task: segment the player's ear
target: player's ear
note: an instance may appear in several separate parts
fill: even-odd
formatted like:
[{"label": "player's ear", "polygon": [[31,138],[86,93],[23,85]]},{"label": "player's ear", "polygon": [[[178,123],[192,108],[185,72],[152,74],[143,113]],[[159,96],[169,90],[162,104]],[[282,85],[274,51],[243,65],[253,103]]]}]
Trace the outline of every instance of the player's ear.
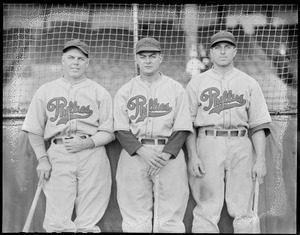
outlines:
[{"label": "player's ear", "polygon": [[140,55],[136,54],[135,54],[135,61],[138,65],[138,60],[139,62],[138,57]]},{"label": "player's ear", "polygon": [[234,49],[234,53],[233,57],[235,57],[237,52],[237,48],[235,46]]},{"label": "player's ear", "polygon": [[63,65],[64,65],[64,55],[63,53],[61,60]]},{"label": "player's ear", "polygon": [[160,63],[162,63],[163,57],[162,53],[159,53]]},{"label": "player's ear", "polygon": [[89,58],[87,58],[86,67],[86,69],[89,65]]},{"label": "player's ear", "polygon": [[213,51],[212,50],[214,49],[210,48],[209,52],[210,50],[210,58],[213,58]]}]

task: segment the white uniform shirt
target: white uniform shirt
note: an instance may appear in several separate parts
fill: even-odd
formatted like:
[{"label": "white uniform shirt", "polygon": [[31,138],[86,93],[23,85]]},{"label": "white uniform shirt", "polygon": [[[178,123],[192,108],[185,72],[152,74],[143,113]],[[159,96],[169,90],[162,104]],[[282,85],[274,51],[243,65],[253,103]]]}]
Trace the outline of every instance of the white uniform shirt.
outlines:
[{"label": "white uniform shirt", "polygon": [[62,77],[53,81],[43,84],[34,95],[22,127],[23,130],[29,132],[42,136],[47,140],[57,136],[66,136],[70,131],[74,133],[93,135],[98,131],[106,131],[113,134],[112,102],[110,94],[99,84],[91,80],[86,78],[72,85],[72,84]]},{"label": "white uniform shirt", "polygon": [[186,91],[180,83],[162,74],[159,80],[152,83],[149,83],[142,80],[140,76],[135,77],[117,91],[114,101],[114,131],[122,130],[131,131],[137,138],[141,137],[156,138],[167,138],[175,131],[192,131],[192,124],[189,112],[187,96]]},{"label": "white uniform shirt", "polygon": [[187,86],[187,91],[189,100],[191,116],[195,127],[210,127],[218,129],[233,129],[245,127],[246,128],[253,128],[259,125],[271,122],[271,118],[267,106],[263,93],[257,81],[245,73],[235,68],[232,69],[232,70],[223,75],[215,70],[211,69],[192,79]]}]

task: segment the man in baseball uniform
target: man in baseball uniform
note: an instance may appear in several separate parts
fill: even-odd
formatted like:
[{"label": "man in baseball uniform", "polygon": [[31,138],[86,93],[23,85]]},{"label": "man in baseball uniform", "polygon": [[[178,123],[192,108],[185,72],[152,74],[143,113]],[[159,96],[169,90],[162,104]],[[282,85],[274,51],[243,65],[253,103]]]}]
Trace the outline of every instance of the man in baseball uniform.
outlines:
[{"label": "man in baseball uniform", "polygon": [[234,218],[233,225],[234,233],[251,233],[252,229],[259,220],[258,215],[252,210],[254,187],[254,182],[257,177],[260,184],[263,182],[263,178],[266,174],[265,153],[266,136],[270,133],[269,124],[271,120],[261,88],[256,80],[234,67],[233,60],[237,52],[235,39],[231,32],[221,31],[212,36],[210,53],[214,64],[211,69],[192,79],[188,84],[186,89],[188,94],[191,115],[194,128],[194,132],[188,138],[186,142],[188,157],[189,181],[192,193],[196,203],[193,213],[194,218],[192,226],[192,232],[199,233],[219,233],[218,224],[225,197],[229,214]]},{"label": "man in baseball uniform", "polygon": [[[43,226],[47,232],[100,232],[100,228],[96,225],[103,216],[109,201],[111,189],[111,167],[105,149],[105,145],[114,140],[112,110],[112,100],[110,94],[102,86],[84,76],[89,63],[89,53],[88,46],[82,41],[76,39],[67,42],[64,47],[62,56],[63,76],[40,87],[35,94],[29,107],[22,129],[28,133],[29,140],[38,160],[37,172],[39,179],[39,184],[43,182],[43,190],[46,197],[46,210]],[[46,152],[44,141],[51,140],[51,145]],[[75,206],[76,216],[74,221],[70,220]]]},{"label": "man in baseball uniform", "polygon": [[140,74],[132,79],[117,91],[114,101],[114,128],[116,136],[123,148],[120,154],[116,175],[117,185],[117,199],[123,219],[122,228],[124,232],[185,232],[185,227],[182,221],[185,213],[189,195],[187,169],[184,154],[181,148],[192,129],[192,124],[189,112],[188,103],[186,92],[182,85],[173,79],[162,74],[159,70],[162,60],[161,48],[159,42],[153,38],[143,38],[136,43],[136,60],[140,69]]}]

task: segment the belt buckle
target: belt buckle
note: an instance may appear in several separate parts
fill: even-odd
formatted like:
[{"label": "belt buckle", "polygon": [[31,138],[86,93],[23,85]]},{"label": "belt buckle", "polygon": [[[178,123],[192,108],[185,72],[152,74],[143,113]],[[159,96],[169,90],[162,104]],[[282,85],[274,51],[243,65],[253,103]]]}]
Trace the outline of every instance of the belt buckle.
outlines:
[{"label": "belt buckle", "polygon": [[139,141],[143,144],[159,145],[165,145],[166,143],[166,139],[160,138],[139,138]]}]

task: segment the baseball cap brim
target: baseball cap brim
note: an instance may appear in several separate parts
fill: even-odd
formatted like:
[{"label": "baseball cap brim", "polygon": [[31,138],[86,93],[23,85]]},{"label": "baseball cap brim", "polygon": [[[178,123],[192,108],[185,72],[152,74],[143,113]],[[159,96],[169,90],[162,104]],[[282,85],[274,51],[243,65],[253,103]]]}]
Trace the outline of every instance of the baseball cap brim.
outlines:
[{"label": "baseball cap brim", "polygon": [[221,39],[214,41],[211,45],[212,48],[216,43],[223,42],[228,42],[234,45],[235,47],[236,45],[237,44],[233,41],[229,39]]},{"label": "baseball cap brim", "polygon": [[88,52],[83,48],[79,46],[73,45],[71,45],[66,47],[61,51],[66,52],[69,48],[73,48],[71,47],[75,48],[74,47],[78,49],[81,50],[88,58]]},{"label": "baseball cap brim", "polygon": [[136,52],[137,55],[139,52],[147,52],[145,51],[152,52],[161,52],[161,50],[153,47],[143,47],[139,48]]}]

